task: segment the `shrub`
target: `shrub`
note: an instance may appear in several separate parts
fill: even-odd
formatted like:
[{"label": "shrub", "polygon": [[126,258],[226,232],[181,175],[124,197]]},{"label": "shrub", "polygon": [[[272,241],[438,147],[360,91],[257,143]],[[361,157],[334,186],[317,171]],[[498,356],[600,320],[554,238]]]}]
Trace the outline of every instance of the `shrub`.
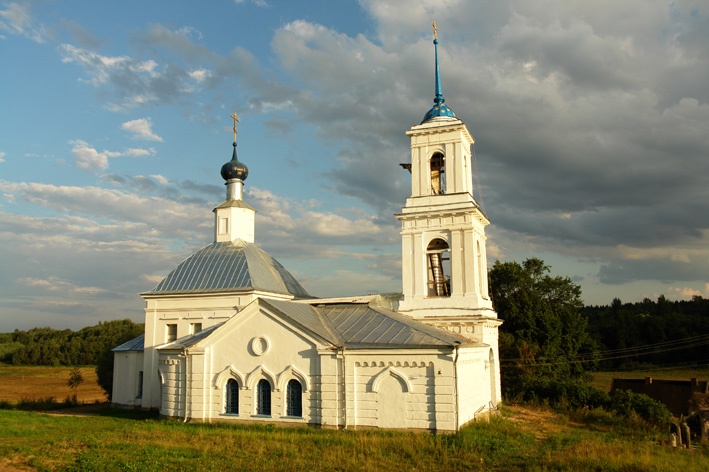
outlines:
[{"label": "shrub", "polygon": [[666,424],[672,419],[672,415],[664,404],[653,399],[646,395],[633,392],[629,390],[616,390],[611,395],[611,400],[609,408],[621,415],[629,417],[635,414],[647,421],[653,425],[662,425]]},{"label": "shrub", "polygon": [[554,380],[542,378],[530,381],[526,384],[524,389],[519,391],[516,397],[520,400],[535,403],[545,403],[553,408],[563,410],[574,410],[586,407],[591,408],[606,407],[610,401],[608,394],[599,388],[589,385],[579,380]]}]

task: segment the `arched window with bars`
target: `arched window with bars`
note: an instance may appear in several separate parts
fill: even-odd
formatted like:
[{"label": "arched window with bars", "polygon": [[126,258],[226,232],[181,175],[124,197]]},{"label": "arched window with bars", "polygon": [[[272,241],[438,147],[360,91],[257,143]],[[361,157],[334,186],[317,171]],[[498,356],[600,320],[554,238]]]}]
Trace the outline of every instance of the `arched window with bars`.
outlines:
[{"label": "arched window with bars", "polygon": [[224,412],[227,414],[239,414],[239,387],[238,382],[234,379],[229,379],[226,384],[225,393],[225,408]]},{"label": "arched window with bars", "polygon": [[302,385],[297,379],[290,379],[287,385],[287,408],[286,415],[292,417],[302,417]]},{"label": "arched window with bars", "polygon": [[257,385],[257,414],[260,415],[271,416],[271,386],[268,380],[264,379],[260,379]]}]

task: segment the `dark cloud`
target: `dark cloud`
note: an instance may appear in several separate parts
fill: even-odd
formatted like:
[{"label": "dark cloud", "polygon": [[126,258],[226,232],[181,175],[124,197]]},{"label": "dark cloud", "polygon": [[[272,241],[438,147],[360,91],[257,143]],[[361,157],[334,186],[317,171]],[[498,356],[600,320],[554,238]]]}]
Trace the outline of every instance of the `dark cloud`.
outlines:
[{"label": "dark cloud", "polygon": [[607,284],[621,284],[636,281],[658,280],[665,283],[682,282],[698,280],[705,280],[709,263],[706,256],[682,260],[675,259],[670,255],[639,260],[630,259],[614,260],[601,266],[598,276],[601,282]]},{"label": "dark cloud", "polygon": [[[563,7],[556,16],[529,4],[496,8],[486,19],[486,37],[462,29],[465,21],[448,23],[440,46],[444,91],[448,102],[474,134],[488,211],[495,225],[533,244],[537,251],[584,255],[595,252],[595,261],[614,256],[613,248],[623,245],[645,251],[675,246],[706,247],[709,203],[704,176],[709,172],[709,143],[706,139],[709,116],[706,94],[707,49],[699,46],[707,35],[703,13],[683,11],[668,19],[666,10],[645,9],[626,27],[624,16],[589,8]],[[299,78],[306,89],[294,103],[304,119],[319,127],[321,138],[343,143],[335,167],[325,172],[331,190],[361,200],[383,214],[399,207],[408,191],[408,177],[397,173],[397,163],[406,161],[407,142],[402,132],[426,112],[432,92],[432,46],[403,30],[426,11],[414,6],[407,16],[393,18],[377,4],[364,3],[380,22],[381,46],[361,37],[350,38],[316,25],[296,21],[275,34],[274,47],[284,68]],[[647,276],[658,281],[700,279],[701,270],[709,271],[706,256],[694,264],[697,270]],[[459,8],[460,17],[473,21],[469,9]],[[396,40],[396,33],[409,38],[409,42]],[[666,29],[666,36],[656,34],[658,26]],[[605,273],[616,265],[607,261]],[[618,7],[629,14],[633,7]]]}]

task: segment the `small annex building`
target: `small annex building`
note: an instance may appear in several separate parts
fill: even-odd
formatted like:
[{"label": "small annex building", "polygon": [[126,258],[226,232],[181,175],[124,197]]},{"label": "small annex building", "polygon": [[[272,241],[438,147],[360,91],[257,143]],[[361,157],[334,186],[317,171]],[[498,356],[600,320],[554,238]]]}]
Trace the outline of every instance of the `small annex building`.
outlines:
[{"label": "small annex building", "polygon": [[438,64],[438,39],[434,37],[435,55],[435,102],[422,121],[407,132],[411,139],[411,163],[400,164],[411,173],[412,192],[398,217],[402,225],[402,293],[320,299],[312,297],[282,265],[255,244],[255,211],[243,199],[243,186],[248,174],[247,166],[237,159],[235,114],[232,159],[220,169],[226,185],[226,200],[215,208],[214,241],[183,261],[152,290],[141,294],[145,302],[145,334],[115,348],[113,403],[122,406],[159,410],[164,417],[195,421],[224,421],[304,424],[338,428],[374,427],[456,431],[465,423],[495,411],[500,400],[500,380],[498,356],[498,320],[488,293],[485,227],[490,223],[473,197],[472,168],[472,135],[444,102]]}]

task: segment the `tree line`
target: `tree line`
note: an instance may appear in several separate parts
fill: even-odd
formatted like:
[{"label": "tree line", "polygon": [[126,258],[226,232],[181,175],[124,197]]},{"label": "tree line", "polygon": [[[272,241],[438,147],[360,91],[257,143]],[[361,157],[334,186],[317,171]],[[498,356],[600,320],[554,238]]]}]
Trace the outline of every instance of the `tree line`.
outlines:
[{"label": "tree line", "polygon": [[552,276],[550,267],[536,257],[521,262],[495,262],[489,273],[489,284],[494,307],[503,323],[499,335],[499,351],[503,392],[506,397],[533,401],[560,398],[585,404],[593,404],[596,397],[602,403],[600,392],[594,391],[584,381],[589,371],[623,369],[661,365],[708,365],[709,358],[709,300],[696,295],[692,300],[672,302],[661,296],[655,301],[646,299],[638,303],[623,303],[617,298],[609,306],[584,306],[581,299],[581,288],[568,277]]},{"label": "tree line", "polygon": [[42,328],[34,328],[26,331],[16,330],[11,333],[0,333],[0,361],[17,365],[63,365],[67,366],[96,365],[102,354],[123,343],[142,334],[145,326],[126,319],[100,322],[96,325],[73,331],[68,329],[58,330],[46,327]]},{"label": "tree line", "polygon": [[599,366],[602,370],[629,370],[646,365],[662,366],[679,365],[706,365],[709,361],[709,300],[695,295],[691,300],[671,301],[661,294],[656,301],[646,298],[640,302],[632,303],[623,303],[616,297],[609,306],[586,306],[580,312],[588,321],[588,333],[595,340],[602,355]]},{"label": "tree line", "polygon": [[654,425],[665,425],[672,416],[666,406],[642,394],[619,390],[610,394],[585,382],[592,370],[635,367],[659,364],[707,365],[709,361],[709,301],[697,296],[690,301],[671,302],[661,295],[656,302],[646,299],[639,303],[624,304],[617,298],[608,306],[583,306],[580,287],[567,277],[552,276],[550,267],[536,257],[521,262],[496,262],[488,273],[493,305],[500,319],[504,320],[499,333],[500,366],[503,396],[514,401],[545,403],[555,408],[585,412],[599,409],[628,418],[639,417]]}]

